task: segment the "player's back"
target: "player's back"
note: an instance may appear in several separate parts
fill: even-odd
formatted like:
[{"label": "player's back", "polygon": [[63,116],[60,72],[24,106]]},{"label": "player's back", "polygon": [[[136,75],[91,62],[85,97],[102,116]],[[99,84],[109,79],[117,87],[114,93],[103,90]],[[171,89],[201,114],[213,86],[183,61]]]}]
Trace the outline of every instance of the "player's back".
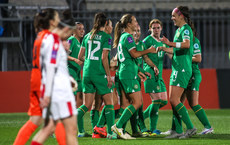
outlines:
[{"label": "player's back", "polygon": [[83,70],[83,76],[92,76],[96,77],[100,75],[106,75],[105,70],[102,63],[102,54],[103,50],[111,50],[111,36],[106,33],[103,31],[98,31],[91,40],[91,33],[88,33],[84,38],[82,43],[82,47],[85,48],[85,60]]}]

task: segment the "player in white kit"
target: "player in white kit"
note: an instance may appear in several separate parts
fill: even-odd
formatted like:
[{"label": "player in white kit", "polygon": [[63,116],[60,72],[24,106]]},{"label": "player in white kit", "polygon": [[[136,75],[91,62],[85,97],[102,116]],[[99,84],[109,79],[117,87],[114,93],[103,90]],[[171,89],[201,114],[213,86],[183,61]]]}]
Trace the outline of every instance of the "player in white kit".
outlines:
[{"label": "player in white kit", "polygon": [[45,36],[43,42],[40,53],[41,68],[42,74],[42,84],[41,88],[42,92],[41,97],[42,97],[41,102],[41,106],[43,109],[43,118],[49,118],[49,123],[42,128],[36,135],[33,140],[31,144],[34,145],[39,145],[44,143],[45,141],[53,131],[58,120],[62,121],[64,125],[66,133],[66,145],[74,145],[78,144],[76,138],[77,129],[76,122],[76,115],[77,113],[75,109],[75,99],[73,94],[67,66],[67,54],[63,46],[62,41],[66,39],[71,35],[73,26],[75,26],[74,20],[64,15],[65,19],[60,22],[57,28],[51,33]]}]

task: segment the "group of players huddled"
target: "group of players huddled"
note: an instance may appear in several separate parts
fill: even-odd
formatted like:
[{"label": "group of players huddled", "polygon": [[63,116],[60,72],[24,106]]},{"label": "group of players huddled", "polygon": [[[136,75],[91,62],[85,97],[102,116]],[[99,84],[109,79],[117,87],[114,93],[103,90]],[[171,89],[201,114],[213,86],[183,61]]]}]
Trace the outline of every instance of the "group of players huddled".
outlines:
[{"label": "group of players huddled", "polygon": [[[149,29],[150,33],[142,42],[140,39],[141,33],[141,29],[134,15],[128,14],[123,15],[115,26],[113,43],[110,34],[113,32],[112,21],[108,19],[104,12],[95,14],[93,26],[92,30],[85,35],[84,25],[80,22],[74,22],[67,12],[60,21],[57,11],[50,9],[46,9],[39,13],[35,18],[35,26],[38,36],[34,43],[33,56],[33,67],[31,75],[30,106],[29,113],[30,119],[20,130],[15,140],[14,145],[20,145],[25,144],[31,135],[42,122],[42,115],[45,120],[45,125],[36,135],[31,144],[36,145],[43,144],[50,134],[54,132],[59,144],[78,144],[75,135],[78,127],[78,137],[85,137],[90,135],[84,130],[84,116],[87,111],[91,109],[90,114],[92,129],[93,131],[92,138],[125,139],[134,139],[137,137],[142,137],[155,136],[159,134],[165,134],[167,138],[188,138],[197,133],[197,129],[193,125],[188,114],[187,110],[183,104],[187,97],[190,106],[204,127],[204,130],[199,134],[205,134],[212,133],[214,130],[211,126],[203,109],[198,103],[199,91],[199,87],[201,80],[201,74],[198,65],[201,61],[201,48],[199,40],[197,39],[195,29],[190,18],[189,10],[187,6],[178,6],[173,10],[171,19],[178,28],[174,36],[173,42],[171,42],[165,37],[160,37],[163,26],[162,22],[157,19],[150,20]],[[163,61],[166,54],[172,61],[172,71],[170,79],[169,94],[169,101],[172,107],[173,112],[171,129],[165,132],[161,132],[157,127],[158,115],[159,109],[167,104],[167,91],[162,77],[163,67]],[[145,93],[148,93],[152,101],[146,110],[143,111],[143,100],[141,90],[141,82],[144,82]],[[126,125],[129,120],[132,128],[132,134],[125,131]],[[110,58],[110,52],[112,48],[117,49],[117,54],[112,58]],[[145,127],[145,118],[149,118],[150,122],[149,128]],[[118,97],[120,100],[120,108],[114,111],[114,105],[118,104]],[[116,74],[113,78],[110,73],[111,70],[116,70]],[[182,120],[188,129],[184,132],[182,126]],[[103,110],[99,113],[100,107],[104,104]],[[81,76],[81,70],[83,64],[83,76]],[[71,87],[75,89],[73,94]],[[114,119],[119,119],[116,123]]]}]

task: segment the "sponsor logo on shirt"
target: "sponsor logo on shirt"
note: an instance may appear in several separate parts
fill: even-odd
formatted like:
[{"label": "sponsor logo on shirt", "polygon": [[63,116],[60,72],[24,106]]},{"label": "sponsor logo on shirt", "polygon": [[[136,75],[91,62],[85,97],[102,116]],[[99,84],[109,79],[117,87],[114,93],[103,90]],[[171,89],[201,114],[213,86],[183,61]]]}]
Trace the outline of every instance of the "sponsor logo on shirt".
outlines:
[{"label": "sponsor logo on shirt", "polygon": [[184,34],[189,35],[189,30],[185,30],[184,33]]},{"label": "sponsor logo on shirt", "polygon": [[127,39],[129,43],[132,43],[133,41],[132,37],[128,37]]},{"label": "sponsor logo on shirt", "polygon": [[196,42],[194,45],[194,48],[198,49],[199,47],[199,46]]}]

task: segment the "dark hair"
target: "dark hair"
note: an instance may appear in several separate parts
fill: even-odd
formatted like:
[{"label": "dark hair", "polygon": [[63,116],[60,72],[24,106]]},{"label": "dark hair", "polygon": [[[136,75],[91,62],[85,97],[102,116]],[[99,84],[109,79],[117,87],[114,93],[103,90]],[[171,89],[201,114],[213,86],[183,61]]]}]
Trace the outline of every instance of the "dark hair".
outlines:
[{"label": "dark hair", "polygon": [[127,24],[132,22],[132,17],[134,16],[130,14],[126,14],[122,16],[120,20],[116,23],[114,33],[114,40],[113,47],[116,48],[119,42],[120,37],[123,30],[123,29],[127,28]]},{"label": "dark hair", "polygon": [[186,23],[188,23],[188,24],[191,28],[193,32],[193,37],[194,35],[193,39],[193,41],[196,35],[196,32],[193,22],[191,21],[189,8],[186,6],[177,6],[177,7],[179,10],[183,15]]},{"label": "dark hair", "polygon": [[46,8],[48,9],[44,9],[42,10],[34,16],[34,24],[35,32],[38,32],[43,29],[49,29],[50,25],[49,21],[52,20],[54,20],[55,15],[57,12],[56,10],[51,8]]},{"label": "dark hair", "polygon": [[62,13],[62,17],[60,23],[58,24],[58,28],[62,29],[63,28],[66,26],[73,27],[75,27],[75,22],[73,18],[70,10],[68,10],[70,9],[66,10]]},{"label": "dark hair", "polygon": [[107,19],[106,15],[104,13],[100,12],[100,13],[95,14],[94,20],[94,24],[92,30],[91,31],[91,35],[90,39],[93,39],[94,35],[98,32],[100,28],[105,26]]},{"label": "dark hair", "polygon": [[107,19],[106,27],[107,26],[109,26],[109,22],[112,22],[111,19]]}]

